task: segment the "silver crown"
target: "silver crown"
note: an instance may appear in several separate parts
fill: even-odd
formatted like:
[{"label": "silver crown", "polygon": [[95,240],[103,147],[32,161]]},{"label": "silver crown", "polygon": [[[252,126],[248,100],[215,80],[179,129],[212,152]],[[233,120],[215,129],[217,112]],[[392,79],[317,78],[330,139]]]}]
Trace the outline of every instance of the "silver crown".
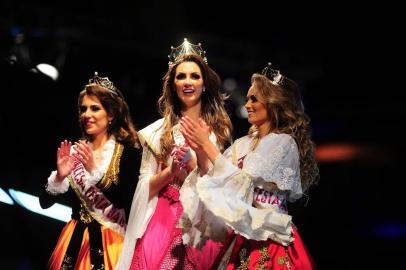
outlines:
[{"label": "silver crown", "polygon": [[117,89],[114,85],[112,81],[109,80],[108,77],[100,77],[98,76],[98,72],[96,71],[91,79],[89,79],[89,84],[93,83],[101,86],[106,89],[110,92],[116,95],[119,95],[117,91]]},{"label": "silver crown", "polygon": [[275,85],[279,85],[281,81],[283,76],[282,75],[279,70],[275,70],[271,68],[271,62],[268,62],[268,65],[262,70],[261,74],[266,76],[271,82],[271,83]]},{"label": "silver crown", "polygon": [[192,54],[199,55],[203,59],[206,64],[207,62],[207,58],[205,57],[205,53],[206,53],[202,48],[200,42],[196,45],[191,43],[185,38],[183,43],[177,47],[175,47],[171,46],[171,51],[170,55],[168,55],[169,60],[168,65],[170,66],[176,64],[182,56],[188,54]]}]

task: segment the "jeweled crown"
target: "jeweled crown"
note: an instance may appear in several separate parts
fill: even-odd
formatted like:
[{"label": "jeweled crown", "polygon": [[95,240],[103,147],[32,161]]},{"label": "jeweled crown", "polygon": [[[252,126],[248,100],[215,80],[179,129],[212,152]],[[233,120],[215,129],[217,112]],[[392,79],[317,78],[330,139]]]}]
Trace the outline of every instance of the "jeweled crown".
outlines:
[{"label": "jeweled crown", "polygon": [[269,62],[267,66],[262,70],[261,74],[266,76],[271,82],[271,83],[275,85],[279,85],[283,77],[279,70],[275,70],[271,68],[271,62]]},{"label": "jeweled crown", "polygon": [[183,55],[190,54],[194,54],[199,55],[207,64],[207,59],[205,56],[205,52],[202,48],[200,42],[196,45],[191,43],[185,38],[183,43],[177,47],[175,47],[171,46],[171,51],[170,55],[168,55],[169,60],[168,65],[170,66],[176,64]]},{"label": "jeweled crown", "polygon": [[106,89],[113,94],[118,95],[120,95],[119,94],[116,87],[114,86],[113,82],[108,79],[108,77],[100,77],[98,76],[98,72],[95,72],[93,77],[90,79],[89,80],[89,84],[93,83],[101,86]]}]

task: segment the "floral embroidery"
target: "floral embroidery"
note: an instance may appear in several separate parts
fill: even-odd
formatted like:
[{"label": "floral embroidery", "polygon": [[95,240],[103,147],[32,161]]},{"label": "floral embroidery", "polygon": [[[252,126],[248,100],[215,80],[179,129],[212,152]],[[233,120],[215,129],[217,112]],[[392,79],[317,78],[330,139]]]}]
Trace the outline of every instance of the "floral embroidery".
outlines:
[{"label": "floral embroidery", "polygon": [[83,223],[88,224],[92,222],[93,220],[92,216],[89,214],[85,207],[81,204],[80,206],[80,210],[79,215],[80,213],[80,219]]},{"label": "floral embroidery", "polygon": [[237,270],[248,270],[248,269],[250,258],[251,257],[247,256],[247,247],[246,249],[245,247],[241,249],[239,253],[240,260],[240,264]]},{"label": "floral embroidery", "polygon": [[[279,190],[289,191],[295,194],[301,194],[302,192],[299,167],[299,157],[295,141],[289,137],[290,139],[271,148],[269,155],[265,156],[260,150],[260,146],[255,150],[246,155],[244,162],[244,171],[253,176],[256,180],[257,184],[263,185],[263,182],[271,182],[276,184]],[[278,136],[273,133],[273,137]]]},{"label": "floral embroidery", "polygon": [[265,246],[259,250],[259,251],[261,255],[258,261],[259,265],[254,269],[259,270],[266,270],[267,268],[267,264],[266,262],[270,260],[270,257],[268,252],[268,248]]},{"label": "floral embroidery", "polygon": [[64,270],[73,269],[73,258],[65,254],[61,267],[61,270]]}]

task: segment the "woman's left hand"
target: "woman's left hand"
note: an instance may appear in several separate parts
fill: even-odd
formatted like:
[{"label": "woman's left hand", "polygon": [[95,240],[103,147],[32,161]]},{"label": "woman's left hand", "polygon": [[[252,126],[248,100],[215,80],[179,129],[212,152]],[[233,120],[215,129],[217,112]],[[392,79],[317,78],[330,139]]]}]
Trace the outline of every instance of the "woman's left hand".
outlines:
[{"label": "woman's left hand", "polygon": [[180,162],[180,167],[184,169],[188,172],[192,171],[196,166],[197,165],[197,161],[195,157],[191,154],[190,147],[186,144],[181,147],[174,147],[171,154],[174,158]]},{"label": "woman's left hand", "polygon": [[81,161],[85,168],[89,173],[92,173],[96,168],[95,162],[93,157],[93,153],[92,150],[87,142],[82,140],[77,141],[79,142],[75,142],[75,149],[77,153],[75,157]]}]

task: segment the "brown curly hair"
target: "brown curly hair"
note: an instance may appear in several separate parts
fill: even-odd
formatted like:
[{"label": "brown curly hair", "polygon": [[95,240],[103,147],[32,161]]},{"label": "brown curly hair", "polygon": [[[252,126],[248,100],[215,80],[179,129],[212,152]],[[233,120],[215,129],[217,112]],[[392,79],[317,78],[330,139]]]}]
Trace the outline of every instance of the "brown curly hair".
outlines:
[{"label": "brown curly hair", "polygon": [[[299,149],[301,181],[303,191],[306,191],[310,186],[318,181],[319,175],[319,171],[315,157],[315,147],[314,143],[311,139],[311,134],[310,119],[305,113],[298,86],[294,81],[284,76],[278,85],[273,84],[266,76],[259,74],[253,74],[251,81],[257,92],[265,101],[265,105],[269,116],[271,120],[271,131],[275,133],[283,133],[288,134],[294,138]],[[257,130],[256,126],[251,126],[249,133],[250,134]]]},{"label": "brown curly hair", "polygon": [[178,97],[174,83],[176,72],[178,65],[184,62],[195,62],[199,67],[203,77],[204,86],[206,91],[202,93],[201,100],[201,117],[213,131],[221,148],[220,150],[223,151],[225,146],[231,142],[232,125],[229,116],[224,107],[224,96],[220,93],[221,82],[220,78],[215,71],[210,68],[207,64],[200,56],[193,54],[186,54],[179,59],[174,65],[170,66],[167,72],[163,78],[163,92],[157,103],[160,114],[164,117],[163,132],[160,141],[161,146],[159,159],[165,160],[170,152],[174,143],[172,132],[172,128],[178,121],[181,116],[181,102]]},{"label": "brown curly hair", "polygon": [[129,108],[121,92],[116,87],[114,93],[96,83],[92,83],[85,86],[84,90],[81,91],[78,98],[79,124],[83,137],[90,141],[93,139],[85,132],[84,124],[80,117],[80,108],[83,98],[85,95],[97,97],[109,116],[113,117],[108,129],[108,135],[114,135],[117,141],[127,146],[138,148],[140,148],[140,144],[138,138],[137,133],[130,114]]}]

